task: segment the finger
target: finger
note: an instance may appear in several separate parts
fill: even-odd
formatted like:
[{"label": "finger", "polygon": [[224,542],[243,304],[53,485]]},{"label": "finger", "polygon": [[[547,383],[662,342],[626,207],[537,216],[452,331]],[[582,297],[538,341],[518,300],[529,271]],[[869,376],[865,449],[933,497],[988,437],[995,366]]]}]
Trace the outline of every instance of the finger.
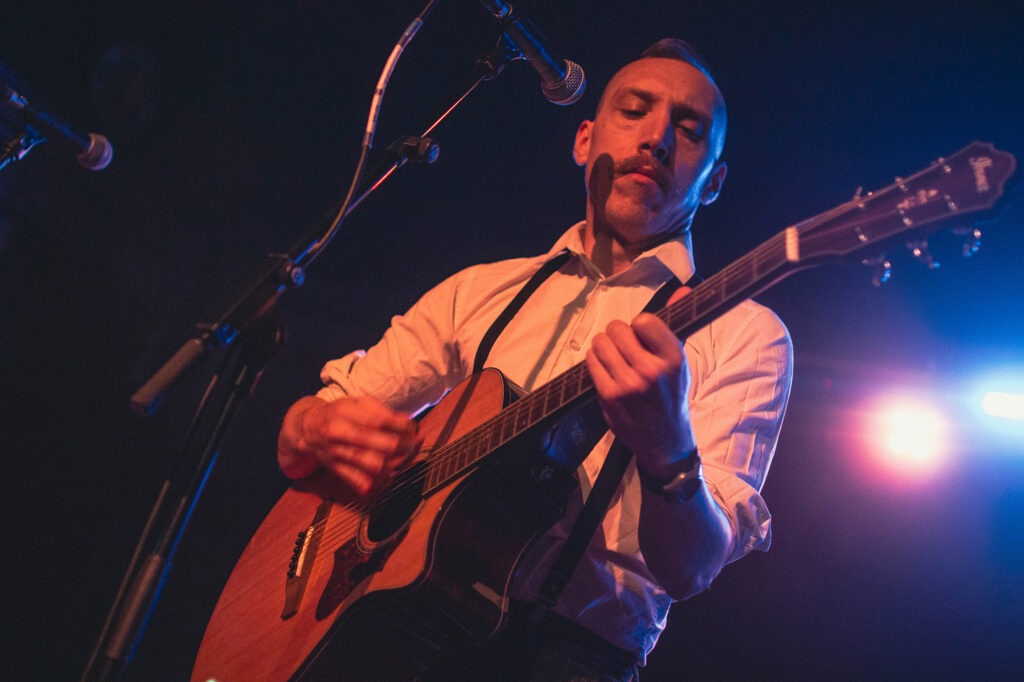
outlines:
[{"label": "finger", "polygon": [[403,440],[400,447],[394,453],[390,455],[388,462],[393,471],[410,461],[416,457],[422,449],[424,441],[423,437],[418,435],[415,438]]},{"label": "finger", "polygon": [[380,452],[387,455],[404,454],[420,440],[417,431],[418,426],[406,416],[391,410],[378,401],[372,400],[355,399],[337,401],[331,404],[331,409],[322,425],[322,438],[327,446],[350,445]]},{"label": "finger", "polygon": [[585,362],[589,373],[599,395],[603,394],[606,387],[612,385],[614,381],[611,376],[599,355],[594,343],[585,356]]},{"label": "finger", "polygon": [[597,364],[602,375],[606,376],[609,381],[614,382],[621,381],[626,373],[630,371],[628,364],[623,356],[618,344],[608,332],[594,336],[587,357]]},{"label": "finger", "polygon": [[639,343],[649,352],[669,362],[678,362],[682,356],[681,342],[678,338],[661,318],[649,313],[641,313],[633,322],[631,326]]},{"label": "finger", "polygon": [[333,462],[327,467],[333,476],[362,497],[368,496],[377,486],[382,484],[388,477],[379,471],[373,472],[362,466],[355,465],[351,459],[341,459]]},{"label": "finger", "polygon": [[595,343],[584,358],[599,398],[604,409],[611,409],[617,412],[616,406],[622,400],[628,396],[633,394],[641,388],[641,382],[638,376],[621,358],[614,346],[608,348],[610,341],[606,343]]},{"label": "finger", "polygon": [[356,423],[371,429],[393,432],[400,435],[415,434],[417,427],[417,423],[411,420],[409,415],[392,409],[376,398],[365,396],[345,401],[344,413],[347,418]]},{"label": "finger", "polygon": [[360,447],[349,444],[333,445],[326,450],[323,459],[325,465],[332,467],[344,467],[348,469],[357,470],[371,477],[377,477],[385,467],[389,457],[381,452]]},{"label": "finger", "polygon": [[596,336],[592,345],[592,350],[609,375],[624,393],[643,390],[644,386],[657,378],[664,366],[663,362],[651,353],[641,344],[632,328],[624,323],[616,322],[609,325],[605,334]]},{"label": "finger", "polygon": [[607,333],[621,355],[626,365],[646,379],[651,380],[672,367],[678,366],[682,357],[681,343],[659,317],[645,313],[637,317],[631,326],[621,322],[609,324]]}]

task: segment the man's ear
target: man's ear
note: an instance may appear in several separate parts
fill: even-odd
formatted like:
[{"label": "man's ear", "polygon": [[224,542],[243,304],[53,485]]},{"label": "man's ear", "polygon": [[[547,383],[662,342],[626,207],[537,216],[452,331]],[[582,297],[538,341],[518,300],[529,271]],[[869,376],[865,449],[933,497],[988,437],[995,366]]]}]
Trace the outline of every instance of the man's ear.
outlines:
[{"label": "man's ear", "polygon": [[583,120],[579,126],[576,135],[573,150],[573,158],[577,165],[582,166],[586,165],[589,158],[589,150],[593,121]]},{"label": "man's ear", "polygon": [[706,205],[713,203],[718,197],[721,191],[727,172],[727,164],[723,161],[717,161],[706,182],[701,195],[701,204]]}]

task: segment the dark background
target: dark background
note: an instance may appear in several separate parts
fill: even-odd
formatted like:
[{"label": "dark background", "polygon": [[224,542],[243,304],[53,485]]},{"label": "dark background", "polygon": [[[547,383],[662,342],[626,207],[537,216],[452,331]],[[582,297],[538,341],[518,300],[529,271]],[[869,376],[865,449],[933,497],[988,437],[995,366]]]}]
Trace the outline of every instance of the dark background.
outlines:
[{"label": "dark background", "polygon": [[[8,679],[74,679],[82,671],[148,512],[216,357],[176,387],[157,416],[140,421],[128,409],[128,397],[237,287],[268,252],[286,249],[340,196],[355,162],[372,88],[393,42],[421,7],[417,2],[37,2],[5,8],[0,36],[1,80],[80,126],[109,136],[117,154],[107,171],[88,173],[57,145],[45,144],[0,175],[0,365],[5,562],[2,676]],[[542,252],[583,211],[582,175],[570,159],[571,137],[614,69],[665,34],[686,37],[707,54],[730,107],[729,176],[722,199],[699,215],[695,235],[700,270],[710,274],[784,227],[916,170],[978,138],[1024,154],[1024,10],[999,2],[784,3],[522,2],[516,6],[586,70],[592,87],[582,103],[563,109],[543,101],[530,67],[516,64],[470,99],[436,134],[443,150],[437,165],[408,167],[358,210],[298,291],[282,302],[289,338],[237,419],[183,544],[130,678],[184,680],[221,585],[251,533],[284,488],[273,455],[278,420],[291,402],[314,388],[323,361],[369,343],[428,286],[469,263]],[[931,272],[895,251],[893,283],[875,289],[866,268],[845,265],[804,272],[760,296],[789,326],[796,346],[796,375],[790,411],[764,495],[775,516],[775,547],[727,568],[709,592],[678,606],[643,679],[1021,679],[1024,675],[1024,439],[1019,431],[992,435],[969,405],[983,372],[1005,379],[1024,365],[1024,298],[1019,265],[1024,236],[1019,189],[1013,190],[975,258],[961,259],[952,235],[931,240],[942,268]],[[417,128],[496,39],[496,27],[476,1],[443,1],[403,57],[385,100],[377,147]],[[873,464],[864,421],[876,393],[903,387],[928,394],[952,417],[948,468],[929,478],[906,482]],[[4,141],[16,134],[16,118],[5,111],[0,121]]]}]

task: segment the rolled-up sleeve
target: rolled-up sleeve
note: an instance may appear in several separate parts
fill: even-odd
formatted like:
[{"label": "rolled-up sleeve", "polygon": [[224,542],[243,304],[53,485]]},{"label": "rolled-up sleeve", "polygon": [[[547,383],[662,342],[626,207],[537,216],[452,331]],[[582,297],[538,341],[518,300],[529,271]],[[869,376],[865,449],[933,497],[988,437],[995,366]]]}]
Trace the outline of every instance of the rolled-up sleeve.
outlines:
[{"label": "rolled-up sleeve", "polygon": [[735,542],[729,561],[734,561],[755,549],[767,550],[771,542],[771,516],[760,492],[773,458],[790,391],[792,378],[792,345],[786,327],[769,309],[749,301],[741,304],[688,339],[686,349],[693,379],[690,402],[693,427],[703,462],[705,478],[715,498],[727,515],[733,530]]},{"label": "rolled-up sleeve", "polygon": [[403,315],[393,317],[390,326],[379,342],[368,350],[357,350],[326,364],[320,373],[324,386],[316,395],[329,402],[345,396],[372,395],[393,408],[414,413],[438,401],[462,376],[459,354],[454,342],[453,302],[457,279],[452,277],[430,290]]}]

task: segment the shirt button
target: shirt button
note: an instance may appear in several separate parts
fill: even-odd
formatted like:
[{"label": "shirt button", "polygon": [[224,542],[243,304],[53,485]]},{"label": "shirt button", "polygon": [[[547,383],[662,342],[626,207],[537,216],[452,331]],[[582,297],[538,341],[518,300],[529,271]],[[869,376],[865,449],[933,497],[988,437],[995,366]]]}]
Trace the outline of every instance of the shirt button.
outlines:
[{"label": "shirt button", "polygon": [[570,348],[574,351],[579,351],[581,347],[581,344],[576,340],[574,339],[570,341]]}]

